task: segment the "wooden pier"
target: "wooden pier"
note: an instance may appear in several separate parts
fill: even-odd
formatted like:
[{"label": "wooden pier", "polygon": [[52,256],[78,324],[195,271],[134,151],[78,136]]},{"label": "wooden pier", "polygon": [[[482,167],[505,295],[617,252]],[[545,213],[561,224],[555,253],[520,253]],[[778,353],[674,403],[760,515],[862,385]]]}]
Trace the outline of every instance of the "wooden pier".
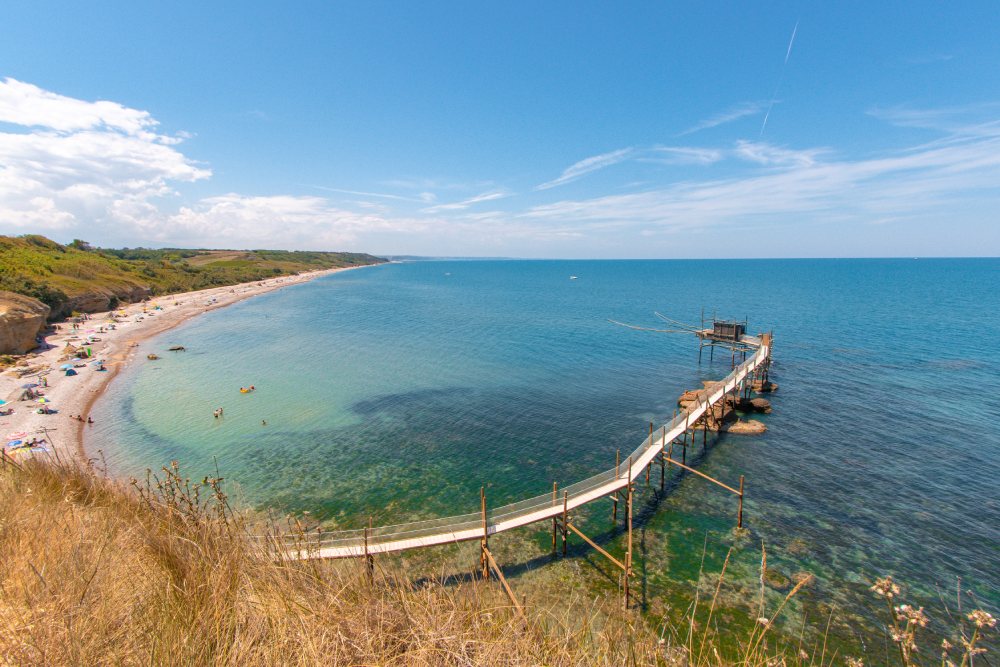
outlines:
[{"label": "wooden pier", "polygon": [[[705,392],[705,396],[657,429],[651,422],[648,436],[624,462],[618,457],[614,468],[560,489],[554,483],[552,492],[492,509],[488,509],[485,491],[481,491],[479,512],[388,526],[368,527],[356,530],[310,532],[307,537],[291,536],[275,545],[283,557],[295,560],[351,558],[365,558],[371,571],[375,555],[467,541],[479,540],[481,545],[480,570],[485,579],[494,571],[519,610],[520,606],[507,585],[489,549],[488,542],[493,535],[539,522],[552,520],[552,549],[556,551],[557,533],[561,533],[562,549],[565,555],[568,533],[573,532],[623,571],[626,608],[629,603],[629,580],[632,576],[632,508],[635,483],[643,474],[648,485],[652,464],[660,463],[660,485],[663,489],[666,467],[674,465],[738,496],[737,528],[743,525],[744,479],[740,476],[738,488],[723,483],[687,465],[687,448],[694,445],[695,433],[700,428],[704,445],[716,405],[749,394],[753,386],[767,381],[771,350],[771,335],[753,336],[753,354],[734,368],[727,377]],[[571,511],[605,497],[613,501],[613,517],[617,517],[618,501],[624,501],[628,537],[624,562],[614,557],[584,534],[572,521]],[[674,458],[675,449],[681,450],[681,460]]]}]

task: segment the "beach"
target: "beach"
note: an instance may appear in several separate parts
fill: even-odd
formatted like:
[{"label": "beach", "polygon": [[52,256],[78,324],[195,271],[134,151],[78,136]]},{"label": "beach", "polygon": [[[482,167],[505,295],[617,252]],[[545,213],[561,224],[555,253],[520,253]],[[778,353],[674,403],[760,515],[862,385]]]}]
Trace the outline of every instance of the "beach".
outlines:
[{"label": "beach", "polygon": [[[356,267],[344,267],[190,292],[158,296],[109,311],[89,314],[75,331],[71,322],[56,323],[54,331],[45,335],[43,345],[23,357],[28,366],[16,366],[0,374],[0,398],[7,402],[0,409],[13,409],[13,414],[0,416],[0,434],[5,436],[4,443],[16,439],[45,441],[44,447],[56,458],[77,458],[82,461],[92,460],[95,453],[86,451],[84,442],[92,407],[123,368],[153,352],[144,346],[145,341],[200,314],[228,306],[244,299]],[[74,364],[67,356],[67,345],[90,349],[91,356]],[[61,367],[73,363],[75,374],[69,375]],[[22,401],[22,396],[30,389],[37,396]],[[16,459],[29,454],[21,452],[10,455]],[[103,360],[103,370],[93,363]],[[37,412],[44,406],[49,413]],[[95,342],[86,342],[91,335]]]}]

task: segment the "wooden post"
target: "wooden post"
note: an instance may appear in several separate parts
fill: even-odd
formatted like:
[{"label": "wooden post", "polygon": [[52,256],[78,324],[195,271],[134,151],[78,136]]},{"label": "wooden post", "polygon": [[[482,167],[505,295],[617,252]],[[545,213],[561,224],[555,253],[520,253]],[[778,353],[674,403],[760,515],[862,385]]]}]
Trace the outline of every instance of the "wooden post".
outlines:
[{"label": "wooden post", "polygon": [[744,477],[742,474],[740,477],[739,493],[738,510],[738,521],[737,528],[742,528],[743,524],[743,510],[744,488]]},{"label": "wooden post", "polygon": [[[624,576],[624,606],[627,611],[630,604],[630,579],[632,572],[632,531],[633,509],[633,494],[631,481],[627,486],[627,506],[626,510],[627,518],[627,547],[625,564],[626,566]],[[631,480],[631,457],[629,459],[629,479]]]},{"label": "wooden post", "polygon": [[481,508],[482,520],[483,536],[481,540],[481,557],[482,575],[484,580],[489,580],[489,566],[487,558],[488,540],[488,532],[485,487],[481,487]]},{"label": "wooden post", "polygon": [[663,454],[664,454],[663,450],[666,446],[666,428],[665,424],[662,428],[661,442],[660,463],[661,470],[660,491],[663,492],[665,483],[665,463]]},{"label": "wooden post", "polygon": [[[650,469],[652,461],[650,461],[646,468],[645,481],[646,485],[649,486],[650,476]],[[654,426],[653,422],[649,422],[649,434],[650,446],[652,446],[653,440],[653,436]]]},{"label": "wooden post", "polygon": [[562,542],[563,552],[564,557],[567,553],[567,544],[568,522],[568,492],[564,490],[563,505]]},{"label": "wooden post", "polygon": [[374,559],[369,550],[369,537],[372,530],[372,519],[370,516],[368,524],[365,528],[364,541],[366,562],[369,581],[369,583],[373,583],[374,571]]},{"label": "wooden post", "polygon": [[[617,522],[618,497],[618,493],[616,490],[612,498],[613,506],[612,514],[613,522]],[[620,448],[616,452],[615,475],[616,480],[619,476],[620,462]]]},{"label": "wooden post", "polygon": [[[552,520],[552,553],[556,553],[557,535],[557,520],[555,515]],[[558,501],[558,492],[557,494],[558,487],[557,482],[553,482],[552,501],[554,507]]]}]

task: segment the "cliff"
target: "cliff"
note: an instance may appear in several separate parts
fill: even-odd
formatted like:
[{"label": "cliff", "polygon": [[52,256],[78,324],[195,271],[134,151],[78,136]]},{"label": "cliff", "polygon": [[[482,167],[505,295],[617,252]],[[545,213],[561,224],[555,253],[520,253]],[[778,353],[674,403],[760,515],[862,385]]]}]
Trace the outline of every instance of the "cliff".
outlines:
[{"label": "cliff", "polygon": [[36,337],[45,325],[50,311],[49,307],[36,299],[8,291],[0,291],[0,354],[22,354],[36,347]]}]

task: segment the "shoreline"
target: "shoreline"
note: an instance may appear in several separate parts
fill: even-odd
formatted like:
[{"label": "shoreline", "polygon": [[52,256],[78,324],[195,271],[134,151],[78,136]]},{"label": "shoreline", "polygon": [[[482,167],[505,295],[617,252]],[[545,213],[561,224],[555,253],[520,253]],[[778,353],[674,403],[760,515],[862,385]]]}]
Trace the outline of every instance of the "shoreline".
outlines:
[{"label": "shoreline", "polygon": [[[163,295],[107,312],[94,313],[74,331],[70,322],[56,324],[54,333],[46,335],[43,345],[24,356],[32,370],[19,378],[11,374],[9,369],[0,376],[0,397],[7,401],[3,408],[14,408],[14,414],[0,417],[0,434],[26,433],[26,438],[44,437],[56,458],[61,454],[74,457],[89,465],[86,444],[86,419],[122,369],[134,361],[143,343],[184,323],[199,315],[231,305],[252,297],[340,272],[365,267],[355,266],[322,270],[182,293]],[[89,346],[93,352],[91,359],[103,359],[106,370],[97,372],[89,363],[74,376],[65,376],[60,369],[67,344],[77,347]],[[37,414],[38,402],[18,400],[27,383],[41,383],[43,377],[48,386],[37,388],[57,411],[52,414]],[[114,330],[107,330],[111,314],[123,312],[127,315],[119,319]],[[90,332],[100,340],[93,343],[84,342]],[[83,421],[75,419],[70,415],[82,415]]]}]

